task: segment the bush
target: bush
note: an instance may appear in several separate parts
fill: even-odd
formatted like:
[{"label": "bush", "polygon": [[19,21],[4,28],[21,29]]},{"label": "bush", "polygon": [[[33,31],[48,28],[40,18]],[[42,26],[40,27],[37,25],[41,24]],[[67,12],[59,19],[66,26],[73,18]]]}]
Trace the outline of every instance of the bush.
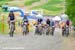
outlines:
[{"label": "bush", "polygon": [[75,0],[66,0],[66,12],[65,12],[69,17],[70,21],[71,19],[74,27],[75,25],[75,10],[74,12],[75,8]]}]

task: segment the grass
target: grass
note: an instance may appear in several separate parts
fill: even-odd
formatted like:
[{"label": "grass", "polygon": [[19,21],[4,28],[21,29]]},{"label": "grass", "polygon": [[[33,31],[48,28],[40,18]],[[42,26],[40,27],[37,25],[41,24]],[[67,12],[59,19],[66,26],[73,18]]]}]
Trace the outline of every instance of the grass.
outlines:
[{"label": "grass", "polygon": [[26,7],[27,6],[31,5],[36,2],[41,1],[39,0],[29,0],[25,1],[25,3]]},{"label": "grass", "polygon": [[7,16],[8,12],[3,12],[1,8],[0,9],[0,13],[3,14],[4,14],[4,31],[5,29],[4,33],[2,31],[3,27],[3,23],[2,22],[3,16],[1,14],[0,17],[0,32],[1,34],[7,34],[8,33],[8,29],[7,20]]},{"label": "grass", "polygon": [[[4,20],[4,24],[3,23],[2,19],[2,15],[0,18],[0,34],[7,34],[9,30],[8,28],[7,17],[3,16],[5,17]],[[4,25],[4,31],[3,33],[2,29],[3,31],[3,25]]]},{"label": "grass", "polygon": [[8,4],[6,3],[10,1],[11,0],[9,0],[0,0],[0,6]]},{"label": "grass", "polygon": [[[64,2],[63,0],[49,0],[48,3],[44,4],[45,5],[40,5],[39,7],[39,5],[32,8],[33,9],[43,9],[44,13],[49,15],[50,14],[52,13],[50,12],[55,12],[53,14],[57,15],[59,13],[60,13],[61,10],[61,13],[63,9],[64,11],[63,7],[64,7],[63,1]],[[61,6],[60,7],[60,5],[61,5]],[[57,12],[58,12],[58,13],[57,13]]]},{"label": "grass", "polygon": [[53,5],[41,5],[43,6],[39,6],[32,9],[39,9],[40,8],[45,9],[51,11],[58,11],[62,10],[62,7],[57,7]]},{"label": "grass", "polygon": [[44,9],[43,13],[45,14],[43,15],[50,15],[55,16],[53,15],[58,15],[62,12],[64,11],[59,10],[61,11],[51,11]]},{"label": "grass", "polygon": [[6,2],[11,0],[0,0],[1,1],[6,1]]},{"label": "grass", "polygon": [[3,25],[4,24],[0,23],[0,33],[3,34],[7,34],[8,32],[8,26],[5,22],[4,25],[4,32],[2,31],[3,29]]},{"label": "grass", "polygon": [[62,3],[63,0],[49,0],[47,4],[53,5],[57,4]]}]

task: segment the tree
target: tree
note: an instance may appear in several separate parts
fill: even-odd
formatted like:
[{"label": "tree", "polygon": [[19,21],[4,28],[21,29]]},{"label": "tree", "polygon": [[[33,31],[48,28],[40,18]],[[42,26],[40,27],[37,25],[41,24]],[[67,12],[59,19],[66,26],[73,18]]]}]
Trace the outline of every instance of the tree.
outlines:
[{"label": "tree", "polygon": [[75,0],[65,0],[66,2],[66,9],[65,13],[68,15],[70,20],[72,20],[73,25],[75,26]]}]

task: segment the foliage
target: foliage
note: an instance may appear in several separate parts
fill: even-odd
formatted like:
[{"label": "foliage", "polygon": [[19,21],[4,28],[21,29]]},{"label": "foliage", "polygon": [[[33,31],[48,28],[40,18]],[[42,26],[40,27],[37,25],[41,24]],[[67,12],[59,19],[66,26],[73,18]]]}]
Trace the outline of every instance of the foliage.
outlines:
[{"label": "foliage", "polygon": [[8,3],[5,3],[11,0],[0,0],[0,8],[2,5],[6,5]]},{"label": "foliage", "polygon": [[74,12],[75,8],[75,0],[66,0],[66,12],[65,12],[69,17],[69,19],[71,19],[73,23],[74,27],[75,25],[75,10]]}]

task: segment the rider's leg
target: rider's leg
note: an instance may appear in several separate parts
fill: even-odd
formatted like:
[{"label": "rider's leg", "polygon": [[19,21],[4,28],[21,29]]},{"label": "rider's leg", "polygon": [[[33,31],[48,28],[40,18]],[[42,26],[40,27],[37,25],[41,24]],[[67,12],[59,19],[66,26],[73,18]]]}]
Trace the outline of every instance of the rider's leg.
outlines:
[{"label": "rider's leg", "polygon": [[63,27],[62,30],[62,36],[64,36],[65,31]]},{"label": "rider's leg", "polygon": [[52,35],[54,35],[54,32],[55,28],[53,26],[52,28]]},{"label": "rider's leg", "polygon": [[30,28],[28,23],[27,28],[28,33],[29,32],[29,28]]},{"label": "rider's leg", "polygon": [[14,25],[14,31],[15,29],[15,22],[13,23]]}]

